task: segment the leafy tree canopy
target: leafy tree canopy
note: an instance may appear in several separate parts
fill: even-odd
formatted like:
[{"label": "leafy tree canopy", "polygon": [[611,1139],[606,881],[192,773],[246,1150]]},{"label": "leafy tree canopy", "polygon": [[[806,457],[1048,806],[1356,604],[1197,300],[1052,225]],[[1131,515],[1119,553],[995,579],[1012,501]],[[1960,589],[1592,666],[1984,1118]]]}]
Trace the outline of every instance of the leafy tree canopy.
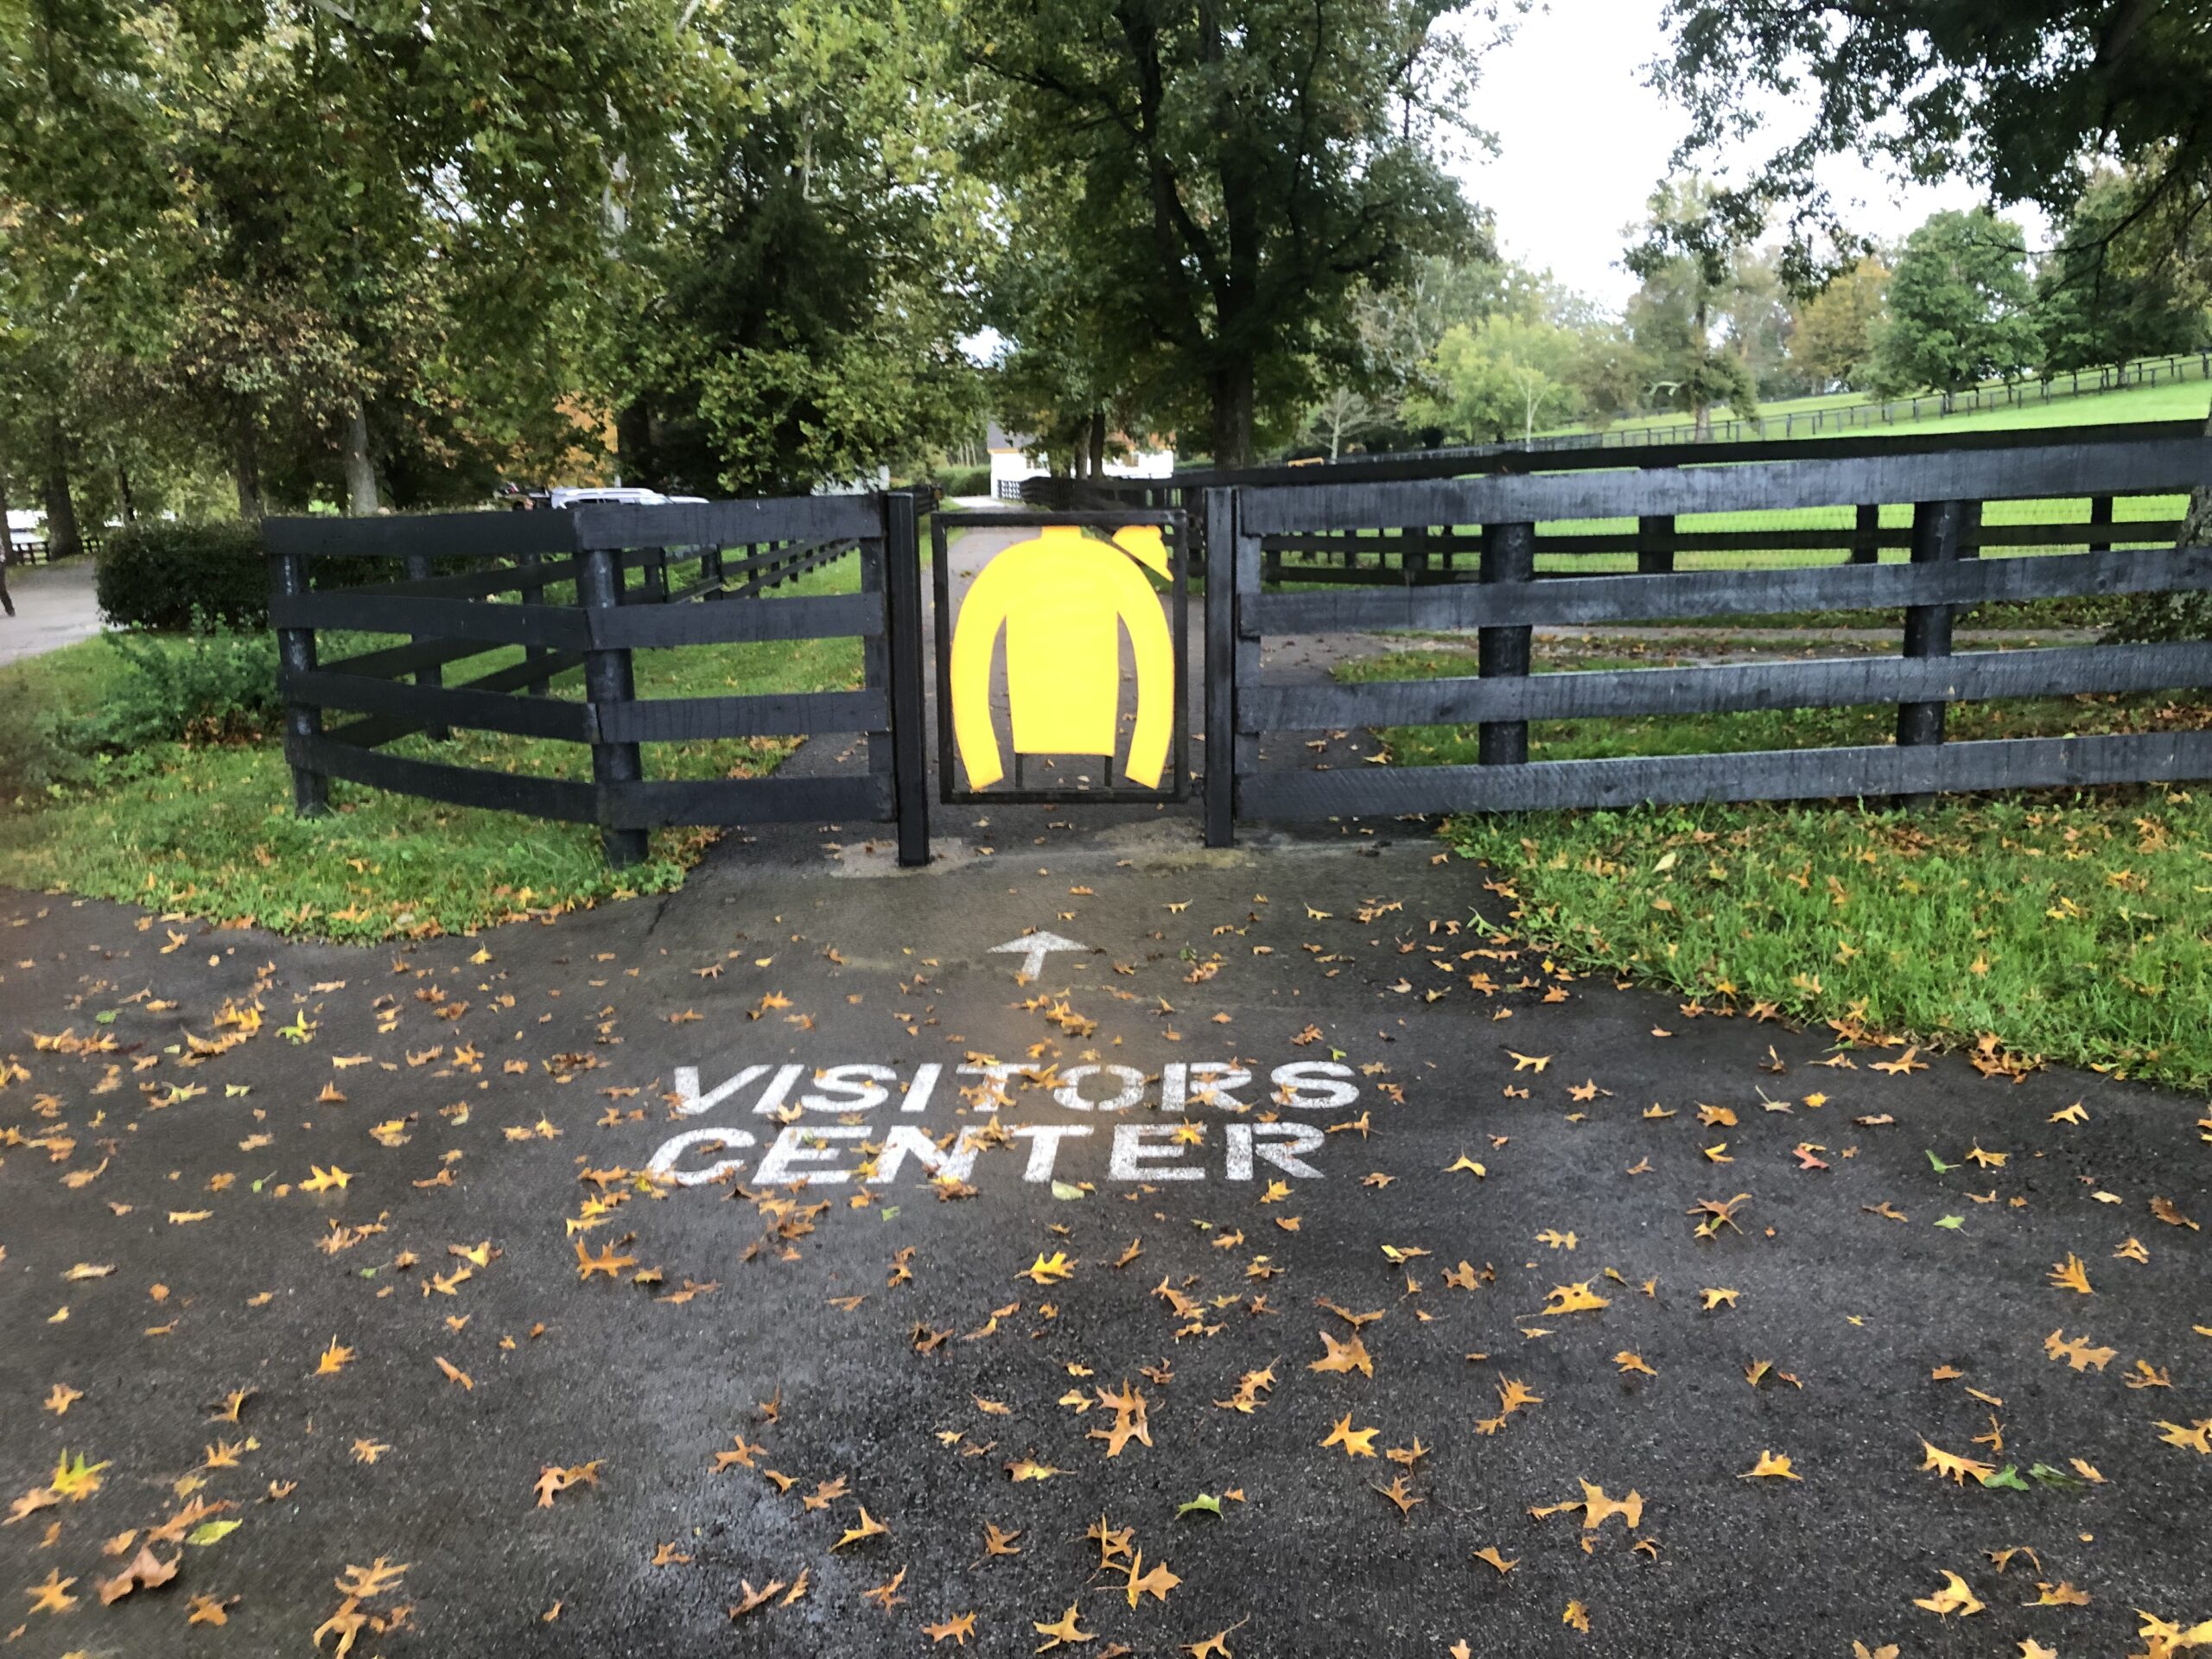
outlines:
[{"label": "leafy tree canopy", "polygon": [[959,172],[955,146],[961,118],[949,41],[893,0],[784,0],[779,5],[703,7],[690,26],[696,60],[688,124],[666,198],[641,207],[632,230],[641,293],[622,336],[624,476],[706,493],[801,491],[823,480],[849,483],[950,440],[976,413],[976,377],[956,343],[977,321],[973,300],[988,203],[979,183]]},{"label": "leafy tree canopy", "polygon": [[1421,252],[1449,251],[1471,236],[1474,220],[1441,165],[1438,147],[1464,128],[1474,57],[1442,21],[1458,12],[1495,17],[1495,8],[1445,0],[1082,0],[1041,8],[1020,0],[977,0],[959,13],[968,58],[988,80],[992,113],[976,146],[979,161],[1016,199],[1041,189],[1062,194],[1077,255],[1093,274],[1101,337],[1143,404],[1166,423],[1210,432],[1214,459],[1226,465],[1249,461],[1259,430],[1287,430],[1321,384],[1358,365],[1352,296],[1363,283],[1389,288]]},{"label": "leafy tree canopy", "polygon": [[1625,324],[1645,377],[1643,396],[1656,405],[1689,410],[1700,439],[1709,434],[1709,410],[1726,404],[1747,417],[1756,411],[1756,384],[1744,351],[1720,335],[1719,324],[1744,297],[1740,272],[1742,245],[1728,217],[1715,209],[1719,192],[1707,181],[1693,177],[1666,181],[1653,194],[1641,239],[1630,248],[1624,263],[1643,282],[1626,309]]},{"label": "leafy tree canopy", "polygon": [[1822,257],[1847,256],[1855,244],[1813,169],[1821,154],[1850,151],[1887,156],[1911,178],[1965,173],[2001,203],[2031,200],[2063,218],[2088,188],[2084,156],[2112,156],[2145,168],[2145,197],[2192,219],[2212,198],[2212,124],[2204,119],[2205,87],[2212,83],[2212,38],[2200,5],[2142,0],[1817,0],[1784,5],[1726,0],[1669,0],[1665,16],[1675,45],[1656,78],[1694,116],[1683,155],[1694,156],[1758,132],[1764,111],[1782,103],[1810,109],[1809,119],[1780,138],[1754,176],[1726,194],[1718,207],[1749,235],[1779,201],[1796,226],[1791,275],[1802,281]]},{"label": "leafy tree canopy", "polygon": [[1923,386],[1950,393],[1986,378],[2017,374],[2036,360],[2039,348],[2020,226],[1984,208],[1936,213],[1907,238],[1888,286],[1888,313],[1874,339],[1872,385],[1884,392],[1911,391]]},{"label": "leafy tree canopy", "polygon": [[2144,213],[2145,181],[2133,174],[2106,168],[2094,180],[2062,228],[2057,245],[2039,264],[2034,286],[2044,371],[2053,372],[2197,348],[2212,338],[2207,315],[2208,298],[2212,298],[2212,228],[2200,222],[2172,235],[2162,213]]},{"label": "leafy tree canopy", "polygon": [[1789,346],[1789,358],[1813,389],[1863,389],[1870,374],[1875,328],[1884,315],[1891,270],[1878,257],[1868,254],[1834,277],[1799,308]]}]

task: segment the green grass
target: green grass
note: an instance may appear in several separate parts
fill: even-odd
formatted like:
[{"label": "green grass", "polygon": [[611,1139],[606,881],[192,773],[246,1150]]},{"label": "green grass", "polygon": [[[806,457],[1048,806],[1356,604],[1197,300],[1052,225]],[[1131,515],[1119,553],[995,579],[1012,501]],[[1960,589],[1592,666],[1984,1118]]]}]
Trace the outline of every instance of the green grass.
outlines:
[{"label": "green grass", "polygon": [[[2021,604],[2000,603],[1960,612],[1964,626],[2005,627],[2099,627],[2109,623],[2128,607],[2126,596],[2081,595]],[[1681,515],[1676,521],[1680,531],[1766,532],[1815,529],[1844,533],[1854,525],[1855,508],[1839,506]],[[1836,567],[1846,556],[1837,549],[1753,548],[1722,551],[1686,550],[1677,554],[1675,569],[1681,573]],[[2186,494],[2117,497],[2113,505],[2114,528],[2105,538],[2115,549],[2171,546],[2171,535],[2128,535],[2130,523],[2177,523],[2188,510]],[[1990,501],[1983,512],[1985,526],[2087,523],[2091,507],[2087,497]],[[1728,617],[1708,620],[1728,626],[1902,626],[1902,610]],[[1635,573],[1635,553],[1541,552],[1535,562],[1539,575],[1591,576]],[[1543,521],[1539,534],[1634,534],[1635,518]],[[1284,555],[1282,592],[1305,591],[1328,584],[1300,581],[1300,569],[1334,564],[1326,556]],[[2083,542],[2028,547],[1990,546],[1986,557],[2033,557],[2086,551],[2086,531]],[[1910,503],[1891,503],[1879,507],[1880,524],[1894,532],[1909,530],[1915,510]],[[1361,555],[1370,582],[1386,586],[1402,580],[1395,563],[1376,569],[1372,552]],[[1675,628],[1699,624],[1700,618],[1682,617],[1624,622],[1618,626]],[[1471,551],[1452,555],[1454,571],[1471,572],[1478,557]],[[1908,563],[1908,550],[1891,546],[1879,553],[1883,563]],[[1479,527],[1462,524],[1458,533],[1472,536]]]},{"label": "green grass", "polygon": [[[1917,437],[1922,434],[2204,417],[2212,404],[2212,384],[2198,378],[2054,397],[2047,402],[1924,416],[1921,419],[1838,429],[1825,425],[1818,434],[1802,428],[1795,435],[1805,438],[1895,433]],[[1785,416],[1876,404],[1885,400],[1847,392],[1771,402],[1760,406],[1760,414],[1772,423]],[[1634,417],[1615,423],[1624,430],[1690,426],[1693,418],[1685,411]],[[1583,423],[1554,429],[1540,436],[1593,430]],[[1715,423],[1729,419],[1729,410],[1715,410]]]},{"label": "green grass", "polygon": [[[1893,740],[1896,716],[1893,705],[1872,705],[1859,708],[1788,709],[1530,722],[1529,746],[1531,760],[1573,760],[1881,744]],[[1947,729],[1954,740],[2126,732],[2212,724],[2212,707],[2198,693],[2002,700],[1952,704]],[[1345,664],[1338,677],[1347,681],[1422,679],[1476,673],[1477,655],[1463,649],[1445,647],[1387,653]],[[1382,734],[1395,764],[1420,766],[1474,764],[1478,728],[1471,725],[1392,727]],[[1648,665],[1649,658],[1583,657],[1573,667],[1594,669]]]},{"label": "green grass", "polygon": [[6,709],[10,727],[18,730],[38,715],[96,707],[120,670],[120,660],[113,649],[99,639],[91,639],[37,657],[0,665],[0,709]]},{"label": "green grass", "polygon": [[[2212,1080],[2212,801],[2155,785],[1945,802],[1909,813],[1848,804],[1722,805],[1458,817],[1446,830],[1459,851],[1491,865],[1532,935],[1578,965],[1632,976],[1719,1007],[1769,1003],[1792,1019],[1942,1046],[1994,1036],[2010,1052],[2198,1089]],[[1871,709],[1535,723],[1531,757],[1553,760],[1884,742],[1894,730],[1894,710]],[[2212,725],[2212,703],[2192,693],[2184,698],[2082,697],[1954,706],[1949,728],[1956,738]],[[1383,734],[1394,765],[1470,764],[1475,759],[1473,727],[1394,728]],[[1468,652],[1408,652],[1346,665],[1345,679],[1408,678],[1472,672]]]},{"label": "green grass", "polygon": [[[133,776],[58,801],[0,806],[0,883],[140,903],[163,912],[346,941],[451,931],[677,887],[714,836],[694,829],[656,832],[647,863],[617,873],[605,867],[594,829],[412,799],[340,782],[331,785],[332,814],[311,822],[292,815],[289,775],[275,741],[222,746],[160,745],[132,760]],[[638,652],[634,662],[640,696],[688,696],[837,689],[859,683],[858,641],[835,639]],[[0,707],[89,708],[125,669],[112,649],[95,641],[0,671]],[[588,779],[588,750],[579,745],[462,731],[445,743],[410,737],[387,752],[518,773]],[[766,738],[645,746],[648,777],[760,776],[772,771],[797,746],[790,740]],[[857,566],[847,559],[779,593],[852,591]],[[474,677],[517,658],[512,650],[488,653],[448,669],[453,678]],[[372,635],[325,639],[325,658],[388,642]],[[577,673],[556,683],[555,696],[580,697]]]}]

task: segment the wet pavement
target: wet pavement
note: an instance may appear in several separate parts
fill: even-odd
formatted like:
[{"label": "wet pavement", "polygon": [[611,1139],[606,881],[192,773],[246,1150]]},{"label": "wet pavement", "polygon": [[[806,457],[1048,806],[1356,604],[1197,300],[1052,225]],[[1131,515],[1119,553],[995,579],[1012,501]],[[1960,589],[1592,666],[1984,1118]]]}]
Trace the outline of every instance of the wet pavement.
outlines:
[{"label": "wet pavement", "polygon": [[[2087,1075],[2001,1076],[1569,976],[1511,937],[1508,899],[1424,837],[1272,838],[1224,854],[1194,848],[1186,819],[1051,832],[976,842],[939,873],[892,874],[886,858],[721,857],[679,895],[460,938],[361,951],[295,944],[55,898],[0,896],[3,1355],[0,1577],[25,1654],[307,1652],[448,1654],[920,1653],[934,1644],[1027,1654],[1056,1639],[1087,1652],[1332,1653],[1849,1653],[1853,1639],[1916,1653],[2133,1653],[2138,1607],[2185,1624],[2212,1613],[2203,1535],[2211,1316],[2198,1222],[2212,1213],[2203,1104]],[[164,1582],[99,1602],[149,1540]],[[1938,1615],[1950,1572],[1982,1611]],[[2076,1257],[2090,1294],[2051,1282]]]}]

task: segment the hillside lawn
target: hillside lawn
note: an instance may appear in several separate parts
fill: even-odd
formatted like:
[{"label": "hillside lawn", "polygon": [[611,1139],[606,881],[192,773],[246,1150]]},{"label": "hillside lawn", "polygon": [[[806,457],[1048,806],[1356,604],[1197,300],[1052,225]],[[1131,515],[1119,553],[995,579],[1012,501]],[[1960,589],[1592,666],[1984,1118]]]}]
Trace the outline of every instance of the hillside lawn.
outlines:
[{"label": "hillside lawn", "polygon": [[[1922,434],[2204,418],[2212,405],[2212,383],[2199,378],[2065,396],[2016,406],[1967,411],[1837,429],[1802,430],[1793,435],[1799,439],[1891,434],[1916,437]],[[1770,422],[1786,416],[1877,404],[1884,400],[1853,391],[1768,402],[1758,405],[1758,413]],[[1613,423],[1623,430],[1691,426],[1691,415],[1677,411],[1635,417]],[[1538,436],[1579,435],[1599,429],[1584,422],[1548,429]],[[1730,410],[1715,410],[1715,421],[1727,419]]]}]

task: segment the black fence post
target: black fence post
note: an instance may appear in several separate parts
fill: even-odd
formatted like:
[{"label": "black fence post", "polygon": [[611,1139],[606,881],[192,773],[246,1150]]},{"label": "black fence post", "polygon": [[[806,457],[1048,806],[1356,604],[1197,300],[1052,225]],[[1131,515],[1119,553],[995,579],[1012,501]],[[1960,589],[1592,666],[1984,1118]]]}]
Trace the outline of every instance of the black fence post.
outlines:
[{"label": "black fence post", "polygon": [[[2089,521],[2093,529],[2099,526],[2109,527],[2113,522],[2114,498],[2109,494],[2101,494],[2091,498]],[[2088,550],[2093,553],[2102,553],[2110,551],[2111,543],[2107,540],[2092,543]]]},{"label": "black fence post", "polygon": [[1236,571],[1236,492],[1211,488],[1204,493],[1205,540],[1208,553],[1205,594],[1205,842],[1211,848],[1233,845],[1236,747],[1235,682]]},{"label": "black fence post", "polygon": [[[864,688],[880,694],[887,709],[893,698],[890,636],[887,629],[861,639]],[[889,616],[884,539],[880,537],[864,539],[858,546],[861,593],[878,596],[885,604],[885,616]],[[893,745],[876,743],[872,736],[868,745],[868,766],[880,800],[896,805],[896,785]],[[886,511],[881,496],[878,498],[879,511]]]},{"label": "black fence post", "polygon": [[[601,728],[601,709],[636,700],[632,652],[627,647],[605,648],[597,645],[600,619],[622,602],[621,554],[615,550],[593,549],[579,553],[578,598],[592,626],[594,645],[585,654],[586,694],[593,708],[594,734]],[[608,742],[595,734],[591,744],[594,781],[598,786],[598,815],[603,849],[609,864],[619,868],[643,861],[648,854],[648,836],[644,829],[617,827],[613,821],[613,794],[620,785],[643,780],[640,747],[637,742]]]},{"label": "black fence post", "polygon": [[1675,518],[1673,515],[1639,516],[1637,534],[1637,570],[1639,575],[1672,574],[1675,568]]},{"label": "black fence post", "polygon": [[[429,580],[434,574],[432,560],[427,553],[410,553],[404,556],[404,563],[407,578],[411,582]],[[442,667],[431,663],[422,667],[414,677],[417,686],[435,688],[442,686]],[[425,725],[423,734],[432,741],[444,741],[451,737],[451,728],[438,725]],[[421,644],[426,636],[410,634],[410,640]]]},{"label": "black fence post", "polygon": [[728,594],[719,586],[725,579],[725,555],[722,547],[714,546],[702,550],[700,567],[701,580],[707,585],[703,595],[704,600],[710,602],[727,599]]},{"label": "black fence post", "polygon": [[[1534,582],[1535,524],[1527,521],[1485,524],[1479,578],[1484,585],[1510,588]],[[1526,677],[1530,671],[1533,628],[1523,626],[1481,626],[1478,634],[1479,677]],[[1478,726],[1478,760],[1483,765],[1521,765],[1528,760],[1528,725],[1527,721],[1484,721]]]},{"label": "black fence post", "polygon": [[[1914,512],[1910,558],[1913,564],[1947,563],[1961,558],[1974,504],[1959,500],[1916,503]],[[1947,658],[1952,654],[1954,607],[1947,603],[1906,607],[1903,654],[1907,658]],[[1901,703],[1897,708],[1897,745],[1901,747],[1939,745],[1944,741],[1948,704],[1939,701]],[[1933,795],[1923,793],[1901,798],[1902,804],[1924,806],[1933,804]]]},{"label": "black fence post", "polygon": [[[321,736],[322,710],[299,702],[293,683],[295,677],[313,673],[318,666],[314,628],[289,627],[277,630],[280,662],[284,679],[285,723],[296,815],[305,817],[321,817],[327,811],[327,779],[306,761],[306,747]],[[280,598],[303,597],[309,590],[306,556],[296,551],[271,554],[271,591]]]},{"label": "black fence post", "polygon": [[664,602],[668,598],[667,563],[667,549],[654,548],[646,550],[641,581],[645,598],[650,602]]},{"label": "black fence post", "polygon": [[880,547],[885,573],[889,656],[892,776],[900,865],[906,867],[925,866],[931,861],[925,720],[920,561],[915,498],[902,492],[884,496],[885,534]]},{"label": "black fence post", "polygon": [[1401,533],[1401,566],[1403,582],[1408,588],[1421,585],[1426,581],[1429,531],[1426,526],[1403,528]]},{"label": "black fence post", "polygon": [[[542,582],[526,579],[519,592],[519,601],[525,605],[538,605],[543,603],[544,588]],[[533,575],[542,567],[541,555],[534,551],[527,551],[518,555],[518,563],[523,572]],[[525,692],[532,696],[546,696],[550,691],[550,678],[536,677],[526,683]],[[535,660],[550,655],[549,648],[539,646],[524,646],[525,659]]]},{"label": "black fence post", "polygon": [[1875,564],[1880,563],[1880,509],[1878,504],[1859,504],[1856,508],[1849,562],[1853,564]]}]

